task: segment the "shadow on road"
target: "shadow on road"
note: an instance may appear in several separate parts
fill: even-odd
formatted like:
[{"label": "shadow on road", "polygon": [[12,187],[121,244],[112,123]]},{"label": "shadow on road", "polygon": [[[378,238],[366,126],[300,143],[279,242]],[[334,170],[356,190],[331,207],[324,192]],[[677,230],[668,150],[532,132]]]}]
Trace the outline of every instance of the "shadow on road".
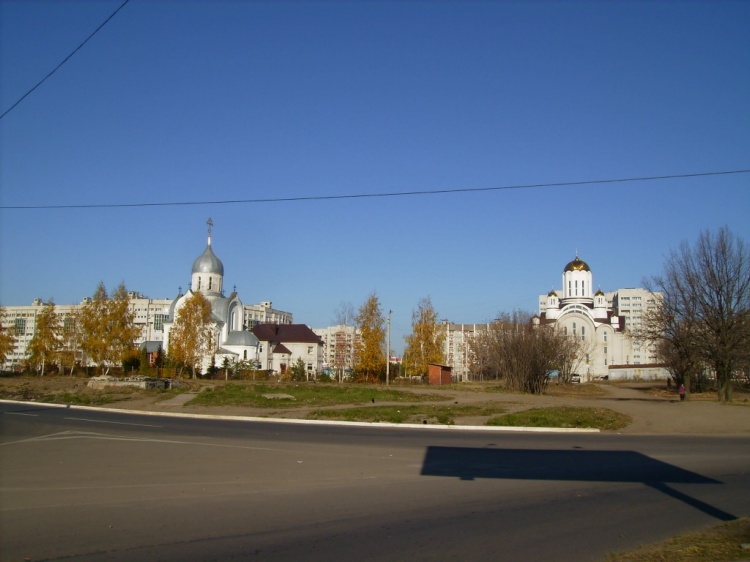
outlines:
[{"label": "shadow on road", "polygon": [[736,520],[736,516],[709,505],[669,487],[668,483],[691,484],[721,484],[721,482],[632,451],[537,450],[475,448],[431,446],[427,448],[421,472],[423,476],[443,476],[471,480],[478,478],[489,478],[531,480],[603,482],[640,482],[723,521]]}]

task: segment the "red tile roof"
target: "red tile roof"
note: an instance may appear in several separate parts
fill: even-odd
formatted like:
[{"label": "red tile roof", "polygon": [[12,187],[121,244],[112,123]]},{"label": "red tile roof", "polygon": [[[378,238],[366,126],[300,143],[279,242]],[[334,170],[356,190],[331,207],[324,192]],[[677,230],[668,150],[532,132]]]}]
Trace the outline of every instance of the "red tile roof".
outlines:
[{"label": "red tile roof", "polygon": [[307,343],[322,344],[321,338],[317,335],[307,326],[303,324],[258,324],[251,329],[252,333],[261,341],[284,343]]}]

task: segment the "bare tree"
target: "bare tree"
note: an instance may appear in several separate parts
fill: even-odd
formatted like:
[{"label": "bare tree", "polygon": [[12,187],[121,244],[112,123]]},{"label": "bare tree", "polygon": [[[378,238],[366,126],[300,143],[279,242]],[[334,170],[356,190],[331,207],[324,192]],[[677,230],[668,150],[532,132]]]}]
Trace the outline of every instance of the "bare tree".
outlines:
[{"label": "bare tree", "polygon": [[347,326],[352,325],[355,317],[354,305],[348,301],[342,301],[334,313],[334,324]]},{"label": "bare tree", "polygon": [[571,383],[572,378],[582,363],[593,351],[595,347],[595,343],[593,339],[585,339],[585,336],[571,335],[565,335],[555,325],[540,327],[541,329],[554,330],[556,338],[556,354],[554,362],[559,374],[558,382],[566,384]]},{"label": "bare tree", "polygon": [[483,375],[493,378],[503,379],[509,389],[536,394],[543,393],[547,385],[549,372],[559,365],[561,347],[566,340],[564,336],[553,327],[540,326],[534,327],[529,313],[515,311],[511,314],[504,313],[492,323],[487,331],[477,335],[474,346],[476,361],[482,370]]},{"label": "bare tree", "polygon": [[665,263],[663,275],[653,277],[647,285],[663,293],[660,310],[652,320],[651,330],[663,329],[665,341],[671,343],[671,350],[685,358],[691,356],[698,357],[716,373],[719,401],[731,401],[733,374],[745,365],[750,344],[750,249],[725,226],[715,234],[703,231],[693,247],[684,241],[677,251],[671,251]]},{"label": "bare tree", "polygon": [[[656,308],[647,311],[642,326],[633,332],[633,339],[653,342],[659,360],[665,365],[676,385],[684,384],[688,400],[692,389],[701,390],[698,386],[702,376],[704,362],[696,344],[698,326],[696,304],[695,300],[685,299],[671,289],[666,292],[657,292],[654,288],[655,281],[646,280],[645,285],[652,293],[654,300],[658,303]],[[660,282],[660,287],[664,288],[664,283]],[[679,278],[673,281],[680,282]]]}]

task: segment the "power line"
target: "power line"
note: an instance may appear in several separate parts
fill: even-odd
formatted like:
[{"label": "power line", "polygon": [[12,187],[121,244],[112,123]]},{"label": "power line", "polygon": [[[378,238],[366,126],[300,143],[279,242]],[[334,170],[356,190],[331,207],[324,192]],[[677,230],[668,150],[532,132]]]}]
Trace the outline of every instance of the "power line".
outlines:
[{"label": "power line", "polygon": [[55,67],[41,80],[29,90],[19,99],[4,112],[0,116],[0,120],[18,105],[29,95],[48,79],[74,55],[101,29],[130,1],[128,0],[124,0],[122,4],[103,22],[77,47]]},{"label": "power line", "polygon": [[276,203],[310,201],[328,201],[333,200],[419,196],[458,193],[469,193],[498,191],[516,189],[527,189],[551,187],[568,187],[598,184],[606,184],[692,178],[750,173],[750,169],[738,170],[667,175],[567,182],[561,182],[534,184],[524,184],[479,188],[461,188],[418,191],[389,192],[369,194],[324,195],[268,198],[202,201],[183,201],[144,203],[96,204],[44,205],[12,206],[0,206],[0,210],[76,209],[152,207],[211,205]]}]

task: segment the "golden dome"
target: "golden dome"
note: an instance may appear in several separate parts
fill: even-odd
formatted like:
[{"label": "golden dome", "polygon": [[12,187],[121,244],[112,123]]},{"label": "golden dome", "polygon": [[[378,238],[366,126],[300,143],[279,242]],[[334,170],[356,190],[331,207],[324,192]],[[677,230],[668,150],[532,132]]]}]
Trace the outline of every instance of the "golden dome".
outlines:
[{"label": "golden dome", "polygon": [[567,264],[564,269],[564,272],[577,271],[585,271],[590,272],[590,268],[587,263],[581,260],[577,257],[572,261]]},{"label": "golden dome", "polygon": [[600,287],[599,289],[595,294],[595,296],[605,296],[605,294]]},{"label": "golden dome", "polygon": [[548,294],[547,296],[550,297],[556,297],[558,296],[556,292],[553,290],[551,290]]}]

